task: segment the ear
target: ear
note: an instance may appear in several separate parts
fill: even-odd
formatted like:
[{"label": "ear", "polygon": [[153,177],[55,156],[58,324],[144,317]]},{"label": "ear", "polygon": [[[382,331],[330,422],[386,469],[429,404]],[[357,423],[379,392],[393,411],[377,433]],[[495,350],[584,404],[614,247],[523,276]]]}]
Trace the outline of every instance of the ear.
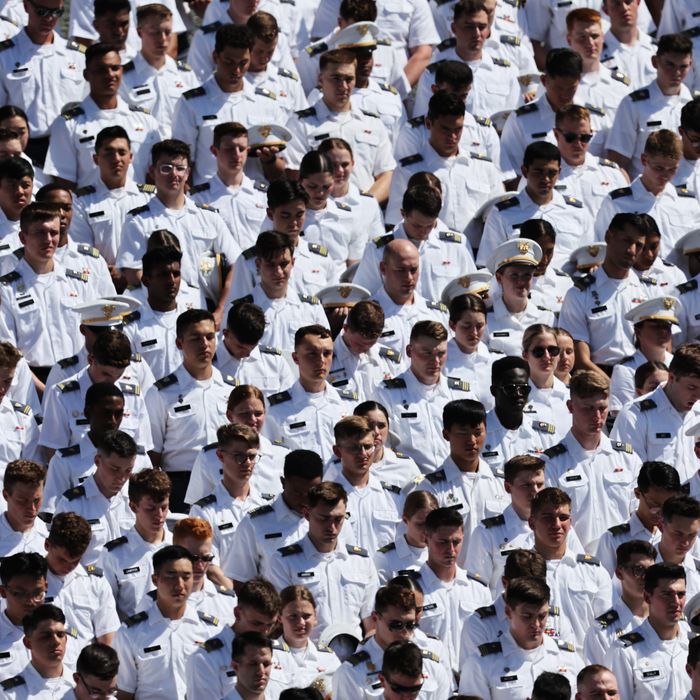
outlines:
[{"label": "ear", "polygon": [[182,339],[176,337],[176,347],[180,350],[184,349],[183,348],[183,346]]},{"label": "ear", "polygon": [[337,445],[334,444],[332,447],[333,454],[338,458],[340,459],[341,457],[340,451],[337,446]]},{"label": "ear", "polygon": [[406,356],[409,358],[413,357],[412,356],[412,347],[410,343],[405,347]]},{"label": "ear", "polygon": [[310,519],[310,509],[305,505],[303,506],[302,507],[302,514],[305,520],[309,521]]},{"label": "ear", "polygon": [[152,584],[157,587],[157,574],[153,573],[155,574],[152,574],[151,579]]},{"label": "ear", "polygon": [[129,509],[135,514],[136,514],[138,506],[139,505],[135,502],[131,500],[129,500]]},{"label": "ear", "polygon": [[658,57],[657,55],[653,55],[651,59],[652,65],[655,69],[658,69]]},{"label": "ear", "polygon": [[614,571],[616,579],[622,580],[622,570],[620,567],[616,567]]},{"label": "ear", "polygon": [[298,355],[294,350],[292,353],[292,358],[294,362],[298,367],[299,364],[298,359]]},{"label": "ear", "polygon": [[522,175],[526,180],[529,169],[529,167],[523,164],[522,166],[521,164],[521,173]]},{"label": "ear", "polygon": [[442,435],[445,440],[449,442],[449,433],[447,429],[443,428],[442,431]]},{"label": "ear", "polygon": [[534,531],[534,523],[535,521],[533,517],[531,515],[528,519],[528,525],[530,528],[530,529]]},{"label": "ear", "polygon": [[155,169],[154,167],[151,163],[148,167],[148,174],[153,182],[155,182]]},{"label": "ear", "polygon": [[30,638],[25,635],[22,639],[23,644],[26,649],[31,650],[32,647]]},{"label": "ear", "polygon": [[571,399],[568,399],[566,402],[567,409],[568,409],[570,413],[573,413],[572,408],[573,403],[572,403]]},{"label": "ear", "polygon": [[511,620],[513,615],[513,611],[511,607],[507,604],[506,603],[504,610],[507,620]]},{"label": "ear", "polygon": [[98,163],[98,159],[97,154],[93,154],[92,157],[92,159],[96,166]]}]

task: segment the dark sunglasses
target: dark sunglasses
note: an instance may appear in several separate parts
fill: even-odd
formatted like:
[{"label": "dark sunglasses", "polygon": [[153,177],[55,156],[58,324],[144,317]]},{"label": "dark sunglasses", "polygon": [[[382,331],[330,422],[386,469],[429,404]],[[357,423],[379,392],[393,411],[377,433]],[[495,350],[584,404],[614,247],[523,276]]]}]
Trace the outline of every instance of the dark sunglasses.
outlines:
[{"label": "dark sunglasses", "polygon": [[395,632],[403,631],[405,629],[409,631],[412,631],[418,627],[418,623],[414,621],[408,621],[394,620],[387,623],[387,626],[390,631]]},{"label": "dark sunglasses", "polygon": [[193,563],[201,562],[204,563],[210,563],[214,561],[215,557],[214,555],[191,555]]},{"label": "dark sunglasses", "polygon": [[37,4],[32,0],[28,0],[29,3],[33,8],[39,17],[43,18],[50,17],[60,18],[64,14],[65,8],[58,8],[54,9],[45,7]]},{"label": "dark sunglasses", "polygon": [[539,359],[543,357],[546,351],[550,357],[557,357],[560,353],[560,348],[557,346],[538,346],[529,351],[535,358]]},{"label": "dark sunglasses", "polygon": [[394,693],[399,694],[409,694],[413,693],[416,694],[420,692],[423,686],[423,683],[419,684],[415,686],[405,686],[389,682],[389,686]]},{"label": "dark sunglasses", "polygon": [[562,136],[567,143],[573,143],[578,140],[582,143],[586,144],[590,142],[593,138],[593,134],[577,134],[570,132],[560,132]]},{"label": "dark sunglasses", "polygon": [[645,575],[648,567],[640,565],[628,565],[620,567],[630,572],[634,577],[639,578],[643,578]]},{"label": "dark sunglasses", "polygon": [[530,394],[531,388],[529,384],[507,384],[500,387],[506,396],[513,397],[520,395],[526,396]]}]

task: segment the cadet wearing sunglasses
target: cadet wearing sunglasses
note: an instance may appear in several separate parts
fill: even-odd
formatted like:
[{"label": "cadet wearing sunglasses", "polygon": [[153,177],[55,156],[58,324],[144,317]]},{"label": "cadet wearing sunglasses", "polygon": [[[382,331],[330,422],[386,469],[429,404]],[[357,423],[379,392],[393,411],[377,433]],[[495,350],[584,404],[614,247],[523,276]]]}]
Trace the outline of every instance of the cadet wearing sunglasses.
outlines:
[{"label": "cadet wearing sunglasses", "polygon": [[[379,677],[384,691],[383,700],[415,700],[426,684],[423,677],[423,661],[420,649],[414,644],[410,642],[395,642],[387,649],[382,662],[382,669]],[[429,698],[436,695],[426,688],[420,697]]]}]

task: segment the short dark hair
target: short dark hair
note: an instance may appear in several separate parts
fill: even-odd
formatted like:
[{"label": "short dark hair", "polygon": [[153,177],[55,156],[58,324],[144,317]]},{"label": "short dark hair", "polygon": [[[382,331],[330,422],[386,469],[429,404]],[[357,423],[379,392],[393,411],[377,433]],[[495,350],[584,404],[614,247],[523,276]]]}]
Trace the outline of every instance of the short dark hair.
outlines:
[{"label": "short dark hair", "polygon": [[665,579],[672,580],[686,580],[686,573],[683,565],[668,564],[670,563],[660,563],[654,564],[648,568],[645,574],[644,585],[644,591],[651,595],[661,580]]},{"label": "short dark hair", "polygon": [[4,179],[16,180],[20,180],[26,177],[33,179],[35,174],[31,162],[21,156],[15,155],[0,161],[0,182]]},{"label": "short dark hair", "polygon": [[361,333],[369,337],[380,335],[383,329],[385,320],[384,312],[380,304],[371,300],[363,300],[353,305],[350,309],[346,318],[347,326],[353,331]]},{"label": "short dark hair", "polygon": [[687,664],[693,668],[697,665],[698,661],[700,661],[700,636],[696,636],[691,639],[689,643],[688,653]]},{"label": "short dark hair", "polygon": [[255,247],[255,253],[257,258],[268,261],[277,255],[282,254],[286,249],[293,258],[294,252],[294,244],[289,237],[281,233],[274,231],[264,231],[257,236]]},{"label": "short dark hair", "polygon": [[639,214],[622,212],[616,214],[613,217],[608,226],[608,231],[612,231],[623,232],[627,226],[631,226],[646,236],[646,227],[644,222],[641,218]]},{"label": "short dark hair", "polygon": [[571,700],[571,694],[572,690],[570,681],[563,675],[559,673],[544,671],[536,678],[533,688],[530,700]]},{"label": "short dark hair", "polygon": [[518,231],[518,237],[538,242],[546,237],[555,243],[556,239],[556,231],[550,222],[544,219],[530,219],[522,223]]},{"label": "short dark hair", "polygon": [[252,303],[245,302],[232,305],[227,315],[226,326],[227,330],[234,335],[239,342],[248,345],[257,345],[260,341],[264,333],[265,327],[265,318],[263,310],[257,305]]},{"label": "short dark hair", "polygon": [[252,647],[256,649],[268,648],[272,654],[272,642],[270,638],[256,631],[248,631],[235,635],[232,645],[232,660],[239,661],[245,654],[248,648]]},{"label": "short dark hair", "polygon": [[281,609],[281,602],[279,594],[273,585],[268,581],[259,577],[256,577],[244,583],[238,594],[238,606],[242,608],[251,608],[255,610],[259,613],[271,617],[276,617],[279,613]]},{"label": "short dark hair", "polygon": [[114,430],[106,432],[102,435],[97,446],[98,451],[102,456],[106,457],[113,453],[121,458],[131,458],[136,456],[138,449],[137,445],[133,438],[126,432],[119,430]]},{"label": "short dark hair", "polygon": [[84,410],[88,411],[104,398],[112,397],[124,399],[123,393],[119,387],[109,382],[98,382],[90,386],[87,390],[85,396]]},{"label": "short dark hair", "polygon": [[441,507],[432,511],[427,515],[425,523],[426,531],[430,534],[434,533],[438,528],[443,527],[457,528],[464,529],[464,522],[458,510],[448,507]]},{"label": "short dark hair", "polygon": [[655,561],[657,556],[657,551],[655,547],[647,541],[639,540],[630,540],[619,545],[616,550],[616,567],[622,567],[627,566],[631,559],[635,555],[642,555]]},{"label": "short dark hair", "polygon": [[582,58],[579,54],[568,48],[554,48],[547,53],[545,65],[545,75],[551,77],[564,77],[580,79],[583,71],[583,63]]},{"label": "short dark hair", "polygon": [[16,484],[24,484],[36,488],[45,483],[46,479],[47,470],[45,466],[36,462],[25,459],[12,460],[7,464],[3,478],[3,486],[10,494]]},{"label": "short dark hair", "polygon": [[328,173],[333,174],[333,164],[329,156],[316,150],[311,150],[304,155],[298,169],[300,181],[313,175]]},{"label": "short dark hair", "polygon": [[691,39],[683,33],[672,33],[666,34],[660,37],[657,42],[657,48],[656,55],[659,56],[668,53],[673,53],[685,55],[693,55],[693,44]]},{"label": "short dark hair", "polygon": [[159,503],[170,497],[172,488],[170,479],[164,471],[157,469],[145,469],[132,475],[129,480],[128,487],[128,492],[129,500],[137,503],[143,498],[149,496],[154,502]]},{"label": "short dark hair", "polygon": [[267,204],[270,209],[274,209],[280,206],[296,201],[301,201],[306,205],[308,202],[308,195],[298,182],[284,179],[272,181],[269,185],[267,193]]},{"label": "short dark hair", "polygon": [[668,372],[669,368],[661,361],[655,360],[646,362],[635,369],[634,378],[635,389],[642,389],[648,378],[656,371],[664,371]]},{"label": "short dark hair", "polygon": [[669,523],[674,516],[683,517],[693,519],[700,519],[700,502],[691,496],[685,495],[677,495],[669,498],[665,501],[662,507],[662,515],[664,523]]},{"label": "short dark hair", "polygon": [[324,71],[329,65],[348,65],[357,63],[356,55],[350,49],[335,49],[324,52],[319,59],[319,67],[320,71]]},{"label": "short dark hair", "polygon": [[544,460],[534,455],[516,455],[508,460],[504,465],[504,479],[507,483],[512,484],[517,476],[521,473],[526,471],[535,472],[545,470],[546,464]]},{"label": "short dark hair", "polygon": [[435,73],[434,80],[434,85],[448,85],[453,88],[457,88],[463,86],[471,86],[473,83],[473,72],[469,65],[461,61],[447,60],[438,62]]},{"label": "short dark hair", "polygon": [[100,59],[110,53],[115,53],[120,56],[120,50],[118,46],[111,44],[98,42],[87,47],[85,54],[85,66],[87,69],[93,61]]},{"label": "short dark hair", "polygon": [[678,471],[672,466],[663,462],[657,461],[647,461],[642,464],[637,477],[637,485],[641,492],[646,494],[653,487],[659,488],[670,491],[681,492],[681,483]]},{"label": "short dark hair", "polygon": [[81,676],[90,675],[105,681],[111,680],[117,676],[119,665],[119,658],[117,652],[111,647],[103,643],[95,642],[83,647],[77,660],[76,669]]},{"label": "short dark hair", "polygon": [[142,272],[143,276],[150,276],[158,267],[170,265],[176,263],[181,264],[182,258],[182,252],[174,247],[168,246],[157,247],[147,251],[142,258]]},{"label": "short dark hair", "polygon": [[[282,691],[279,697],[279,700],[324,700],[320,690],[312,686],[304,688],[288,688]],[[345,3],[347,0],[343,0]]]},{"label": "short dark hair", "polygon": [[55,514],[52,520],[47,541],[53,545],[65,549],[73,557],[81,557],[87,550],[92,538],[92,531],[90,525],[86,519],[76,513],[68,511]]},{"label": "short dark hair", "polygon": [[451,323],[457,323],[465,312],[471,312],[480,313],[485,316],[487,312],[485,303],[482,297],[476,294],[467,293],[458,295],[451,300],[449,304],[449,319]]},{"label": "short dark hair", "polygon": [[531,517],[537,516],[545,506],[552,505],[556,507],[567,506],[571,507],[572,500],[567,493],[556,487],[548,487],[537,493],[534,497],[531,503]]},{"label": "short dark hair", "polygon": [[460,399],[448,402],[444,407],[442,415],[443,427],[448,430],[455,426],[467,426],[474,428],[486,423],[486,412],[483,404],[478,401],[470,399]]},{"label": "short dark hair", "polygon": [[684,343],[677,348],[669,365],[669,372],[676,377],[691,376],[700,377],[700,345],[695,342],[691,343]]},{"label": "short dark hair", "polygon": [[179,545],[168,545],[156,551],[153,556],[153,569],[155,574],[159,574],[161,569],[169,562],[185,559],[193,563],[193,556],[187,549]]},{"label": "short dark hair", "polygon": [[105,143],[118,139],[125,139],[130,147],[131,147],[131,140],[126,130],[122,126],[116,125],[106,127],[99,131],[96,137],[94,147],[97,153]]},{"label": "short dark hair", "polygon": [[550,600],[550,589],[546,582],[545,578],[532,576],[523,576],[509,581],[508,587],[504,595],[506,603],[513,610],[518,604],[529,604],[542,606]]},{"label": "short dark hair", "polygon": [[546,562],[543,556],[534,550],[517,549],[510,552],[506,559],[504,567],[503,575],[509,582],[522,577],[533,577],[545,579],[547,571]]},{"label": "short dark hair", "polygon": [[227,122],[216,125],[214,129],[213,140],[213,146],[218,147],[220,146],[223,139],[228,136],[235,138],[243,136],[248,137],[248,131],[246,127],[237,122]]},{"label": "short dark hair", "polygon": [[34,633],[40,624],[45,621],[53,621],[65,624],[66,620],[63,611],[57,606],[50,604],[42,604],[26,615],[22,620],[23,629],[25,636],[29,636]]},{"label": "short dark hair", "polygon": [[526,371],[529,378],[530,372],[529,366],[525,358],[514,356],[506,356],[499,359],[492,363],[491,372],[491,386],[499,386],[503,379],[503,375],[507,372],[517,369]]},{"label": "short dark hair", "polygon": [[402,208],[405,213],[409,213],[413,211],[417,211],[427,217],[436,218],[439,216],[442,206],[442,198],[439,192],[432,187],[421,185],[417,185],[406,189],[402,199]]},{"label": "short dark hair", "polygon": [[182,339],[189,328],[194,325],[202,322],[209,321],[215,325],[215,320],[213,314],[209,311],[205,309],[192,309],[188,309],[179,315],[176,321],[176,337]]},{"label": "short dark hair", "polygon": [[244,25],[240,25],[228,23],[218,28],[216,32],[215,39],[214,53],[220,54],[225,49],[230,47],[236,49],[252,50],[254,39],[249,29]]},{"label": "short dark hair", "polygon": [[603,672],[612,673],[609,668],[599,664],[590,664],[582,669],[577,675],[576,681],[578,689],[581,690],[584,683],[591,677]]},{"label": "short dark hair", "polygon": [[458,117],[464,117],[466,108],[463,100],[454,93],[450,93],[444,90],[437,90],[431,97],[429,101],[427,118],[433,120],[443,116]]},{"label": "short dark hair", "polygon": [[182,157],[186,159],[188,165],[192,163],[191,156],[191,151],[189,145],[182,141],[177,139],[165,139],[153,145],[151,152],[151,163],[154,167],[161,157],[167,157],[171,158]]},{"label": "short dark hair", "polygon": [[6,587],[12,579],[21,576],[26,576],[35,579],[46,578],[47,574],[47,563],[45,557],[35,552],[19,552],[12,555],[6,556],[0,559],[0,582]]},{"label": "short dark hair", "polygon": [[347,504],[347,493],[341,484],[334,482],[324,481],[311,487],[308,492],[308,508],[312,509],[320,504],[333,507],[342,501],[343,503]]},{"label": "short dark hair", "polygon": [[297,329],[294,338],[294,348],[299,347],[306,337],[310,335],[323,339],[332,338],[331,332],[325,327],[319,324],[312,324]]},{"label": "short dark hair", "polygon": [[113,328],[107,328],[97,336],[90,353],[95,362],[101,365],[124,369],[130,364],[132,353],[131,343],[126,335],[120,330]]},{"label": "short dark hair", "polygon": [[24,207],[20,215],[20,230],[26,232],[31,225],[35,223],[45,223],[53,221],[60,218],[60,208],[58,205],[41,202],[33,202]]},{"label": "short dark hair", "polygon": [[680,126],[685,130],[700,131],[700,98],[696,97],[685,104],[681,111],[681,115]]},{"label": "short dark hair", "polygon": [[536,161],[550,162],[555,161],[561,164],[561,155],[557,146],[545,141],[535,141],[526,147],[523,158],[523,165],[529,167]]},{"label": "short dark hair", "polygon": [[131,12],[131,6],[128,0],[94,0],[94,18],[102,17],[108,14],[117,14],[121,12]]},{"label": "short dark hair", "polygon": [[323,476],[323,461],[319,455],[314,451],[302,449],[292,450],[286,454],[284,460],[283,475],[285,478],[296,477],[309,481]]},{"label": "short dark hair", "polygon": [[374,611],[380,614],[386,612],[389,607],[395,607],[405,612],[411,612],[416,610],[416,604],[414,592],[398,586],[387,585],[379,588],[375,596],[374,605]]},{"label": "short dark hair", "polygon": [[411,677],[418,677],[422,676],[423,668],[423,655],[421,650],[415,643],[408,641],[396,641],[389,645],[384,652],[382,660],[382,675],[388,677],[393,673],[400,674]]}]

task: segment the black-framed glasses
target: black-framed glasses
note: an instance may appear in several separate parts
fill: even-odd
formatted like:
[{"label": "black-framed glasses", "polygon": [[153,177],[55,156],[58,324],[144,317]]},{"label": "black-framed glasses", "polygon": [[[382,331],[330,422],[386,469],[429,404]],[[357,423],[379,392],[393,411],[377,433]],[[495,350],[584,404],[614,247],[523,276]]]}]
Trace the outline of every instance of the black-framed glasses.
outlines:
[{"label": "black-framed glasses", "polygon": [[520,396],[528,396],[531,390],[530,384],[505,384],[500,386],[500,388],[507,397],[514,398]]},{"label": "black-framed glasses", "polygon": [[560,132],[565,141],[570,144],[576,142],[574,141],[579,141],[584,144],[588,144],[593,138],[593,134],[578,134],[571,132]]},{"label": "black-framed glasses", "polygon": [[389,682],[389,686],[394,693],[402,695],[403,694],[418,694],[421,690],[423,686],[423,683],[413,686],[406,686],[395,683]]},{"label": "black-framed glasses", "polygon": [[557,345],[553,345],[551,346],[540,346],[536,347],[529,351],[535,358],[539,359],[543,357],[546,351],[550,357],[555,357],[560,354],[561,350]]},{"label": "black-framed glasses", "polygon": [[208,564],[213,562],[216,556],[212,554],[206,555],[195,555],[193,554],[191,555],[193,563],[197,563],[199,562]]},{"label": "black-framed glasses", "polygon": [[29,3],[35,11],[39,17],[44,18],[48,17],[55,18],[60,18],[64,13],[65,9],[64,7],[58,8],[50,8],[40,5],[36,3],[32,0],[28,0]]},{"label": "black-framed glasses", "polygon": [[115,688],[104,691],[93,687],[87,684],[83,675],[78,673],[78,676],[82,682],[85,687],[87,693],[90,698],[116,698],[118,690]]},{"label": "black-framed glasses", "polygon": [[390,620],[387,624],[388,629],[393,632],[399,632],[404,630],[411,631],[415,630],[419,626],[417,621]]},{"label": "black-framed glasses", "polygon": [[637,564],[633,565],[627,565],[620,567],[628,571],[636,578],[644,578],[648,567],[642,565]]}]

